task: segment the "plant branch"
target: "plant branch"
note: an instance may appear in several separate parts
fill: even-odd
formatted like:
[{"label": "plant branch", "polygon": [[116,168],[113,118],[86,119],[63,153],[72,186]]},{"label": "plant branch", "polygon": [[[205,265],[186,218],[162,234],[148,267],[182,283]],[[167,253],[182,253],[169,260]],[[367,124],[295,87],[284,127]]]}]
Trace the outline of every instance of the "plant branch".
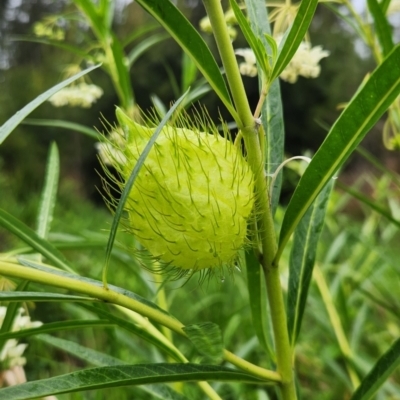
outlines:
[{"label": "plant branch", "polygon": [[[109,303],[121,306],[138,313],[168,328],[182,336],[187,337],[183,330],[184,324],[173,317],[157,309],[142,303],[132,298],[105,288],[101,285],[97,286],[81,280],[69,277],[56,275],[49,272],[19,265],[18,263],[9,261],[0,261],[0,275],[24,279],[42,284],[61,288],[88,295],[96,299],[102,300]],[[224,353],[226,360],[243,370],[257,377],[274,382],[280,382],[280,375],[276,372],[259,367],[225,350]]]}]

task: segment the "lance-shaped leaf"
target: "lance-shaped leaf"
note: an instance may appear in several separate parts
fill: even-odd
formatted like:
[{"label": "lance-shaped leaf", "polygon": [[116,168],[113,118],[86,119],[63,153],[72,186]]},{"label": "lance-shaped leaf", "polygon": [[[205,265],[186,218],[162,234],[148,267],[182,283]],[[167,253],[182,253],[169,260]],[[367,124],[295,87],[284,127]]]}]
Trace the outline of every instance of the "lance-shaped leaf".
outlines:
[{"label": "lance-shaped leaf", "polygon": [[138,3],[156,19],[157,19],[183,49],[193,60],[196,64],[198,68],[218,95],[233,117],[238,121],[237,114],[232,104],[228,90],[219,68],[209,48],[196,30],[175,5],[170,1],[148,0],[137,0]]},{"label": "lance-shaped leaf", "polygon": [[257,384],[268,384],[269,382],[258,379],[251,375],[231,369],[212,365],[184,364],[173,364],[162,363],[154,364],[122,365],[87,369],[51,378],[26,383],[16,386],[0,389],[0,399],[15,400],[26,400],[38,397],[89,390],[97,390],[107,388],[131,385],[140,385],[152,383],[206,381],[243,382]]},{"label": "lance-shaped leaf", "polygon": [[153,46],[169,38],[169,35],[164,33],[157,33],[153,35],[144,39],[130,51],[127,57],[128,58],[129,66],[132,66],[138,58]]},{"label": "lance-shaped leaf", "polygon": [[305,309],[308,292],[312,276],[318,242],[324,221],[327,204],[333,184],[332,180],[322,191],[303,217],[295,230],[293,244],[290,257],[289,266],[289,278],[287,306],[288,330],[292,346],[294,346],[300,331],[303,314]]},{"label": "lance-shaped leaf", "polygon": [[214,323],[210,322],[204,322],[206,323],[194,324],[185,326],[183,329],[191,341],[199,352],[210,360],[217,363],[221,361],[223,357],[223,344],[221,331],[218,325]]},{"label": "lance-shaped leaf", "polygon": [[41,237],[22,222],[4,210],[0,208],[0,225],[7,229],[10,232],[14,234],[50,261],[56,266],[62,269],[73,272],[73,270],[61,252],[54,247],[51,243]]},{"label": "lance-shaped leaf", "polygon": [[377,362],[361,383],[351,398],[351,400],[367,400],[371,398],[400,364],[400,337]]},{"label": "lance-shaped leaf", "polygon": [[117,325],[107,320],[70,320],[66,321],[48,323],[44,324],[39,327],[3,333],[0,333],[0,340],[6,339],[19,338],[23,338],[36,335],[48,333],[57,332],[68,330],[72,330],[88,328],[92,328],[113,327]]},{"label": "lance-shaped leaf", "polygon": [[54,293],[39,292],[17,291],[0,291],[0,301],[15,302],[25,301],[46,302],[54,302],[77,301],[79,302],[84,301],[89,301],[93,302],[95,299],[88,297],[69,295]]},{"label": "lance-shaped leaf", "polygon": [[[41,335],[36,338],[42,341],[70,354],[94,366],[114,366],[128,364],[128,363],[122,360],[101,352],[85,347],[71,341],[47,335]],[[183,400],[188,398],[178,393],[168,386],[164,384],[158,384],[156,385],[144,385],[139,388],[152,395],[157,399],[168,400]]]},{"label": "lance-shaped leaf", "polygon": [[[243,14],[236,2],[236,0],[230,0],[230,5],[234,13],[242,32],[245,37],[247,42],[253,51],[255,55],[257,62],[257,67],[261,70],[265,77],[269,77],[270,67],[267,51],[260,37],[257,37],[246,18]],[[265,5],[262,7],[265,8]]]},{"label": "lance-shaped leaf", "polygon": [[55,204],[58,185],[59,173],[60,168],[58,147],[54,141],[50,147],[46,169],[45,182],[40,201],[37,222],[37,227],[36,231],[39,236],[45,239],[47,239],[53,217],[53,213]]},{"label": "lance-shaped leaf", "polygon": [[40,105],[60,90],[81,77],[93,70],[99,67],[99,64],[86,69],[65,80],[57,85],[48,90],[37,97],[18,112],[0,127],[0,144],[2,143],[21,121]]},{"label": "lance-shaped leaf", "polygon": [[376,69],[358,91],[337,120],[323,143],[312,159],[308,167],[299,182],[288,206],[282,224],[279,241],[279,247],[274,262],[278,262],[285,246],[300,220],[319,193],[354,150],[367,133],[379,119],[400,93],[400,45],[398,45]]},{"label": "lance-shaped leaf", "polygon": [[171,342],[161,336],[157,336],[149,332],[148,325],[142,326],[125,318],[120,318],[113,308],[111,312],[101,307],[82,302],[79,306],[91,311],[100,317],[105,318],[128,331],[157,347],[176,361],[184,361],[180,352]]},{"label": "lance-shaped leaf", "polygon": [[266,352],[270,360],[270,361],[276,362],[273,346],[270,322],[268,316],[268,311],[267,294],[265,286],[263,273],[259,262],[252,250],[248,250],[245,254],[246,264],[247,282],[249,297],[249,301],[252,318],[253,326],[260,344]]},{"label": "lance-shaped leaf", "polygon": [[61,128],[84,134],[89,137],[98,141],[101,139],[101,135],[94,129],[81,124],[63,120],[43,119],[25,119],[22,124],[38,126],[43,126]]},{"label": "lance-shaped leaf", "polygon": [[[269,91],[262,108],[261,119],[266,137],[265,144],[265,168],[268,176],[271,176],[283,161],[284,145],[284,140],[285,136],[284,127],[282,105],[279,80],[275,80],[270,86]],[[267,9],[263,0],[246,0],[247,14],[250,21],[251,27],[257,36],[261,38],[264,45],[267,49],[268,55],[273,53],[270,45],[265,36],[271,34],[268,18]],[[280,173],[275,181],[272,193],[271,204],[272,212],[275,213],[279,201],[282,177]],[[263,89],[262,85],[264,83],[259,78],[259,87],[260,93]]]},{"label": "lance-shaped leaf", "polygon": [[[3,319],[0,330],[0,352],[2,352],[7,339],[1,336],[9,334],[12,329],[13,325],[19,309],[21,305],[19,301],[15,301],[8,304],[6,313]],[[17,291],[23,291],[29,286],[29,282],[25,280],[22,280],[15,289]],[[1,294],[6,292],[0,292]]]},{"label": "lance-shaped leaf", "polygon": [[339,187],[352,196],[375,211],[379,214],[384,217],[390,222],[396,226],[400,229],[400,220],[394,218],[390,210],[389,209],[377,204],[375,200],[369,198],[361,192],[345,185],[339,182],[338,185]]},{"label": "lance-shaped leaf", "polygon": [[68,353],[80,359],[85,361],[94,366],[115,366],[119,365],[128,364],[128,363],[124,361],[109,355],[78,344],[72,341],[71,341],[45,334],[42,334],[35,338]]},{"label": "lance-shaped leaf", "polygon": [[318,4],[318,0],[302,0],[299,7],[294,21],[288,34],[283,38],[284,42],[279,53],[271,75],[271,80],[278,77],[293,57],[302,41],[310,25]]},{"label": "lance-shaped leaf", "polygon": [[368,0],[367,2],[369,10],[373,16],[375,28],[375,31],[382,49],[383,56],[385,56],[394,48],[394,43],[392,37],[392,29],[382,9],[382,7],[377,0]]}]

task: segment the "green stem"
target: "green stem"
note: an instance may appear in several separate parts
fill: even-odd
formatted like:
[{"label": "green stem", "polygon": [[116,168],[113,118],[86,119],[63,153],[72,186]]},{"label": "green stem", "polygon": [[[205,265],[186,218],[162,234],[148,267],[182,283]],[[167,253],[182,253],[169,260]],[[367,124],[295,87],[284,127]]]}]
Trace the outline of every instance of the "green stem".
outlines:
[{"label": "green stem", "polygon": [[281,384],[282,396],[283,400],[295,400],[296,396],[292,366],[292,353],[287,328],[287,320],[277,265],[273,265],[273,261],[277,248],[275,232],[266,181],[264,174],[264,162],[260,146],[257,127],[249,105],[243,83],[227,28],[220,0],[203,0],[209,17],[231,92],[240,120],[239,128],[241,129],[245,143],[249,162],[255,178],[257,225],[260,235],[263,255],[262,264],[265,276],[274,334],[277,357],[277,368],[282,380]]},{"label": "green stem", "polygon": [[[79,280],[79,276],[76,278],[56,275],[49,272],[19,265],[18,263],[7,261],[0,261],[0,275],[29,280],[30,281],[61,288],[88,295],[92,297],[106,302],[124,307],[150,319],[155,322],[167,327],[182,336],[187,337],[183,330],[184,324],[173,317],[157,309],[142,303],[132,298],[105,288],[101,285],[97,286],[90,283]],[[239,368],[259,378],[278,383],[281,379],[278,373],[256,366],[225,350],[224,353],[225,359]]]},{"label": "green stem", "polygon": [[348,341],[341,322],[340,317],[337,311],[331,294],[322,272],[318,265],[314,266],[313,276],[319,290],[327,311],[340,348],[346,360],[346,365],[354,390],[358,387],[360,383],[359,377],[353,367],[351,361],[353,358],[352,350]]},{"label": "green stem", "polygon": [[247,127],[254,128],[254,120],[248,102],[242,79],[237,64],[236,58],[226,24],[222,7],[219,0],[203,0],[211,24],[213,29],[214,35],[224,68],[235,106],[241,121],[237,121],[240,129]]}]

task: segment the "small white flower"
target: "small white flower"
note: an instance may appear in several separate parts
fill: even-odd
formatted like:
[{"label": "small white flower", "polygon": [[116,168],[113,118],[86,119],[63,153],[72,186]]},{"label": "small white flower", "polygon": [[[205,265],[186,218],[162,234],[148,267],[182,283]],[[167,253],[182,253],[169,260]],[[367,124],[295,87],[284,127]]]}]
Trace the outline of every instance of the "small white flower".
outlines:
[{"label": "small white flower", "polygon": [[212,28],[210,20],[208,17],[209,16],[206,16],[202,18],[199,23],[199,26],[202,31],[208,33],[213,33]]},{"label": "small white flower", "polygon": [[[228,33],[232,41],[236,38],[237,34],[237,30],[233,27],[233,24],[236,23],[236,19],[232,10],[228,10],[225,14],[225,19],[227,23],[227,27]],[[204,16],[200,21],[199,24],[200,30],[206,33],[211,34],[213,31],[212,26],[210,20],[208,16]]]},{"label": "small white flower", "polygon": [[[281,74],[280,78],[290,83],[295,83],[300,75],[307,78],[316,78],[320,73],[320,67],[319,63],[321,59],[327,57],[330,53],[319,46],[311,47],[310,42],[302,42],[292,59]],[[245,75],[253,77],[257,75],[256,60],[254,53],[251,49],[247,48],[248,49],[237,49],[235,52],[236,54],[244,57],[245,62],[239,64],[239,69],[242,75]],[[281,35],[275,39],[278,45],[282,39]]]},{"label": "small white flower", "polygon": [[125,140],[124,135],[114,129],[109,135],[106,142],[100,142],[95,145],[100,157],[101,161],[106,165],[115,165],[117,164],[122,165],[126,164],[127,160],[123,152],[125,145]]},{"label": "small white flower", "polygon": [[244,62],[240,63],[239,66],[240,73],[247,76],[254,77],[257,75],[256,58],[254,52],[249,48],[246,48],[242,49],[237,49],[235,50],[235,54],[243,57],[244,58]]},{"label": "small white flower", "polygon": [[233,25],[237,24],[237,20],[235,15],[233,11],[234,10],[230,8],[224,13],[224,17],[225,21],[228,25]]},{"label": "small white flower", "polygon": [[[28,344],[18,344],[18,341],[15,339],[8,339],[4,345],[0,353],[0,363],[7,368],[11,368],[17,366],[22,366],[26,364],[26,359],[22,356]],[[13,322],[12,331],[19,331],[19,330],[37,327],[42,325],[42,323],[38,321],[32,322],[29,316],[25,315],[25,310],[22,308],[20,308],[17,313]],[[0,327],[2,326],[4,318],[6,314],[7,308],[2,306],[0,309]]]},{"label": "small white flower", "polygon": [[74,106],[86,108],[90,108],[92,104],[96,102],[98,98],[102,97],[103,91],[100,87],[93,84],[88,84],[82,81],[81,83],[62,89],[51,97],[48,101],[52,103],[53,106],[58,107],[69,105],[70,106]]},{"label": "small white flower", "polygon": [[57,26],[57,19],[49,18],[42,21],[35,23],[33,30],[35,35],[39,37],[43,37],[48,38],[54,40],[60,41],[64,40],[65,36],[65,32],[61,27]]},{"label": "small white flower", "polygon": [[[327,57],[330,53],[319,46],[311,47],[310,42],[302,42],[295,54],[280,76],[284,80],[290,83],[295,83],[300,75],[307,78],[315,78],[319,76],[320,72],[320,67],[319,63],[321,59]],[[275,39],[278,45],[278,47],[282,39],[282,34]]]}]

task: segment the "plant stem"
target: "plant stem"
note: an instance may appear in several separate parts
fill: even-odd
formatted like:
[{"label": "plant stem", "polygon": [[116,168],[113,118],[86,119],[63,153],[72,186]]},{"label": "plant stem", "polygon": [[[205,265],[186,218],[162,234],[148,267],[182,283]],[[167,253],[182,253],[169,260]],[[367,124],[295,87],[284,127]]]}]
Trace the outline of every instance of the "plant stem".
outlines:
[{"label": "plant stem", "polygon": [[[255,182],[257,223],[263,254],[262,266],[264,271],[274,333],[277,357],[277,366],[281,379],[282,399],[287,400],[296,400],[296,395],[292,365],[292,353],[287,328],[287,320],[277,265],[273,265],[273,261],[277,248],[275,232],[268,194],[267,185],[264,174],[264,161],[261,152],[257,126],[251,111],[238,67],[231,41],[228,32],[220,0],[203,0],[212,27],[231,92],[240,120],[238,125],[241,130],[245,142],[248,160],[254,174]],[[266,91],[263,96],[267,95]]]},{"label": "plant stem", "polygon": [[[77,274],[76,278],[58,275],[45,271],[19,265],[18,263],[9,261],[0,261],[0,275],[29,280],[30,281],[61,288],[88,295],[96,299],[124,307],[146,317],[155,322],[167,327],[182,336],[187,337],[186,333],[183,330],[184,325],[178,320],[162,311],[142,303],[132,298],[106,288],[99,282],[98,286],[81,280]],[[223,352],[226,360],[243,370],[255,376],[268,381],[277,382],[281,380],[279,373],[262,368],[244,360],[226,350]],[[53,271],[58,271],[55,267]]]},{"label": "plant stem", "polygon": [[347,339],[338,313],[334,304],[334,302],[329,289],[322,272],[318,265],[314,266],[313,276],[319,290],[329,316],[330,321],[337,339],[340,349],[346,360],[346,367],[354,389],[358,387],[360,383],[359,378],[351,363],[353,356],[349,343]]},{"label": "plant stem", "polygon": [[227,28],[221,4],[219,0],[203,0],[211,24],[213,29],[214,35],[224,68],[235,106],[241,121],[237,121],[240,129],[247,127],[254,128],[254,120],[248,102],[247,97],[239,70],[229,34]]}]

